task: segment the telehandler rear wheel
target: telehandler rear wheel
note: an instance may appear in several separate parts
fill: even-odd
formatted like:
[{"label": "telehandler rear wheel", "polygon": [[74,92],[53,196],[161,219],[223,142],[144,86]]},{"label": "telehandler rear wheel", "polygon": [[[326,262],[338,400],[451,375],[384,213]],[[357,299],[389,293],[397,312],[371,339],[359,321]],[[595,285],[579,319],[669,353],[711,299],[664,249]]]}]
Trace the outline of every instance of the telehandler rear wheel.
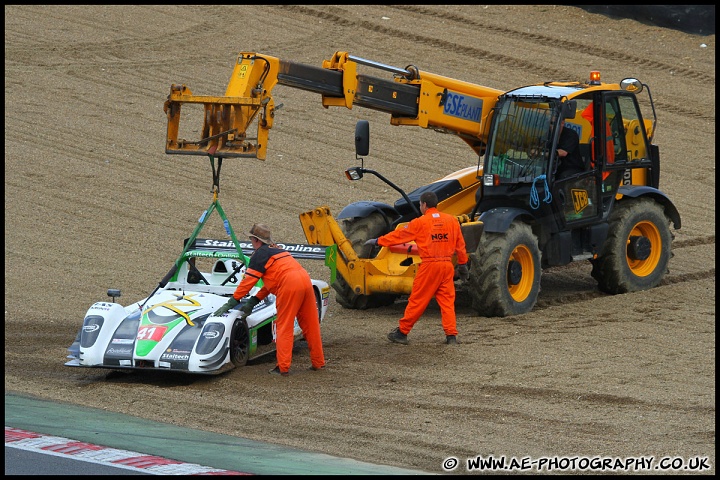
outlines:
[{"label": "telehandler rear wheel", "polygon": [[669,225],[670,221],[665,215],[661,205],[649,198],[620,200],[610,215],[608,236],[597,259],[593,260],[592,276],[596,280],[601,291],[611,294],[618,294],[649,289],[658,285],[668,271],[669,262],[672,257],[671,244],[674,237]]},{"label": "telehandler rear wheel", "polygon": [[541,254],[538,246],[538,242],[529,225],[516,221],[503,233],[484,232],[477,249],[470,263],[469,292],[473,307],[480,315],[490,317],[505,317],[530,312],[536,303],[540,289],[541,265]]},{"label": "telehandler rear wheel", "polygon": [[[388,232],[389,228],[385,217],[379,213],[373,213],[366,217],[342,219],[341,229],[360,258],[371,258],[373,254],[372,247],[363,245],[366,240],[376,238]],[[345,308],[360,310],[392,305],[399,295],[394,294],[374,294],[370,295],[356,294],[350,286],[342,277],[338,276],[336,280],[332,285],[336,292],[336,301]]]}]

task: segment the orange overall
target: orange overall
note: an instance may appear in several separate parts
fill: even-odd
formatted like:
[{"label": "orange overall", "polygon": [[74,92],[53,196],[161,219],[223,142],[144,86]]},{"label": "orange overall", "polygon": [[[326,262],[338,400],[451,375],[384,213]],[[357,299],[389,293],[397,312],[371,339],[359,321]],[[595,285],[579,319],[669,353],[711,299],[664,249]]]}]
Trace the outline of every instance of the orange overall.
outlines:
[{"label": "orange overall", "polygon": [[287,251],[262,244],[252,255],[244,276],[233,295],[236,300],[242,299],[262,277],[264,285],[255,295],[260,301],[271,293],[276,295],[277,317],[275,324],[276,328],[276,352],[277,364],[281,372],[288,372],[291,364],[294,339],[294,322],[296,317],[308,345],[310,357],[313,367],[319,368],[325,365],[316,300],[310,277],[306,270]]},{"label": "orange overall", "polygon": [[434,296],[440,308],[443,328],[445,335],[457,335],[455,308],[454,309],[455,297],[453,254],[457,254],[457,264],[466,264],[468,258],[459,222],[454,216],[441,212],[436,207],[427,208],[424,215],[409,222],[405,228],[396,230],[378,238],[378,245],[386,247],[411,241],[416,242],[421,260],[412,288],[404,314],[399,323],[400,332],[407,335],[424,312]]}]

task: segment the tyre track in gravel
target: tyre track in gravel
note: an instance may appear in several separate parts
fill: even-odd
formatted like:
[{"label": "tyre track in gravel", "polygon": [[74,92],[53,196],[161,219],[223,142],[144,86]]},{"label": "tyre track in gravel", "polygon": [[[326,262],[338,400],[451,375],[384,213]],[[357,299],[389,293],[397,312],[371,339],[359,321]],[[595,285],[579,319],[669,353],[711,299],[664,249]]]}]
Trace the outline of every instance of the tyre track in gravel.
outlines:
[{"label": "tyre track in gravel", "polygon": [[[122,92],[127,101],[138,103],[158,103],[163,100],[149,85],[166,84],[166,78],[171,77],[170,67],[177,64],[175,59],[159,61],[149,59],[140,63],[125,58],[140,50],[150,49],[159,38],[148,41],[125,39],[89,44],[84,43],[62,50],[61,55],[66,61],[53,63],[50,68],[60,68],[73,80],[106,87],[108,92]],[[308,150],[328,149],[328,139],[333,139],[332,130],[339,128],[337,118],[345,115],[345,111],[314,118],[312,133],[306,136],[293,127],[286,143],[315,142],[319,146]],[[293,179],[283,182],[288,188],[284,190],[285,196],[300,198],[308,189],[302,185],[317,183],[319,188],[323,181],[337,181],[337,174],[326,169],[309,172],[293,163],[285,164],[285,170],[295,174]],[[121,153],[106,155],[106,162],[124,161],[123,171],[128,172],[135,178],[142,179],[147,170],[146,161],[147,152],[126,148]],[[65,138],[82,138],[83,130],[63,131],[61,125],[51,133],[32,134],[27,129],[19,129],[21,139],[46,147],[50,150],[58,148],[56,137]],[[99,113],[107,108],[107,97],[96,99],[79,97],[78,101],[90,122],[93,117],[102,120]],[[252,198],[259,206],[282,210],[286,198],[271,194],[273,185],[267,183],[258,197]],[[209,26],[219,21],[219,16],[210,17],[202,22],[171,36],[170,43],[182,44],[198,31],[207,31]],[[72,157],[85,160],[89,163],[96,161],[96,154],[86,149],[85,145],[69,143],[61,146],[62,151]],[[156,163],[153,168],[156,174],[165,178],[172,178],[177,168],[174,163],[162,161]],[[36,65],[34,57],[29,61],[25,60],[24,54],[37,56],[38,49],[25,50],[15,48],[12,55],[27,65]],[[156,117],[147,115],[147,109],[139,110],[142,117],[136,121],[148,125],[159,124]],[[112,64],[112,74],[102,71],[98,66],[107,63]],[[72,18],[56,15],[57,21],[73,22]],[[214,63],[212,58],[203,57],[197,64]],[[342,132],[348,139],[353,130],[343,128]],[[196,167],[190,177],[199,177],[201,173]],[[153,197],[153,191],[142,191],[137,193]],[[309,110],[300,97],[301,111]],[[140,142],[126,142],[131,145],[146,144],[150,141]],[[89,26],[87,22],[79,22],[79,26]],[[142,72],[155,72],[151,77]],[[167,71],[157,67],[168,65]],[[218,75],[212,81],[222,81]],[[346,150],[350,142],[344,142]],[[191,63],[193,58],[183,60]],[[163,42],[168,42],[167,38],[162,37]],[[321,188],[311,190],[321,192]],[[328,133],[321,127],[327,127]],[[269,178],[269,182],[278,180]],[[129,193],[134,191],[131,185]],[[159,151],[163,145],[158,144]],[[284,151],[278,147],[277,152]],[[319,100],[315,105],[319,107]]]},{"label": "tyre track in gravel", "polygon": [[[80,42],[76,41],[60,46],[54,41],[46,41],[37,37],[28,37],[27,46],[15,44],[6,48],[6,56],[10,53],[16,63],[34,66],[55,66],[70,67],[96,64],[99,59],[113,64],[120,63],[125,66],[139,68],[135,73],[142,73],[141,67],[149,71],[155,70],[145,67],[169,66],[177,66],[177,56],[165,57],[161,60],[153,60],[149,57],[140,62],[126,60],[138,51],[155,52],[158,46],[173,45],[180,45],[197,40],[198,32],[210,36],[223,15],[219,13],[204,15],[200,21],[190,13],[185,21],[191,23],[186,28],[174,29],[167,35],[161,32],[154,36],[148,36],[145,30],[134,32],[128,29],[126,25],[119,27],[109,21],[102,26],[108,33],[106,41]],[[67,8],[50,8],[38,6],[15,10],[14,15],[16,20],[23,17],[30,18],[36,15],[42,15],[59,23],[95,29],[99,27],[97,21],[85,21],[80,17],[71,13],[66,15]],[[183,51],[183,59],[189,65],[201,64],[209,58],[207,53],[214,53],[212,49],[201,55]],[[21,38],[25,29],[15,27],[11,23],[5,33]],[[152,12],[163,12],[165,7],[141,7]],[[176,17],[167,13],[168,21],[172,21]],[[120,38],[111,38],[114,32]],[[43,60],[38,64],[35,60]],[[218,51],[217,56],[223,55]],[[46,54],[53,51],[53,55]]]},{"label": "tyre track in gravel", "polygon": [[[508,68],[527,69],[544,74],[551,78],[562,78],[567,73],[563,70],[549,68],[540,64],[494,53],[487,50],[462,45],[433,37],[424,36],[383,26],[365,21],[352,21],[338,15],[304,6],[282,6],[283,11],[291,11],[326,20],[340,26],[361,28],[405,41],[430,45],[434,48],[442,48],[455,53],[479,57],[502,64]],[[142,49],[154,47],[155,40],[126,40],[109,41],[105,44],[77,45],[61,51],[63,58],[75,56],[75,52],[84,58],[76,59],[76,63],[62,62],[64,68],[101,62],[113,63],[116,68],[126,68],[136,76],[145,71],[158,72],[151,79],[169,78],[171,73],[149,67],[166,66],[170,67],[175,64],[175,60],[151,60],[140,62],[122,62],[123,52],[129,49]],[[675,75],[681,75],[690,79],[714,84],[715,77],[682,67],[649,60],[637,56],[625,54],[619,51],[604,49],[595,45],[590,46],[564,39],[563,44],[581,52],[590,48],[595,55],[614,61],[623,61],[661,72],[673,71]],[[553,47],[557,46],[557,39],[538,34],[525,32],[505,27],[499,27],[470,19],[461,15],[442,12],[425,7],[413,6],[392,6],[391,8],[451,21],[464,26],[471,25],[495,33],[525,39],[530,42]],[[672,103],[665,103],[661,100],[656,100],[657,108],[662,111],[714,122],[715,116],[706,115],[697,110],[687,109]],[[179,44],[196,35],[198,31],[206,31],[216,22],[211,19],[172,35],[172,41]],[[212,59],[204,56],[196,60],[198,64],[216,64]],[[127,88],[129,84],[123,83],[107,82],[109,86],[120,86]],[[16,48],[12,52],[14,57],[23,58],[22,52]],[[57,50],[53,43],[45,46],[50,50]],[[185,62],[193,62],[193,57],[184,57]],[[96,57],[87,57],[88,52],[95,52]],[[168,42],[167,38],[161,37],[163,42]],[[50,62],[45,66],[53,66]],[[48,57],[43,57],[46,63]]]},{"label": "tyre track in gravel", "polygon": [[[546,273],[558,274],[572,278],[579,275],[585,278],[592,286],[592,290],[566,293],[563,288],[542,288],[537,301],[534,311],[540,311],[551,307],[591,301],[595,299],[608,297],[608,294],[598,290],[593,279],[583,271],[588,269],[588,262],[574,262],[563,266],[553,267],[543,274],[540,280],[547,284],[549,279]],[[673,273],[673,269],[664,277],[659,286],[665,286],[689,283],[701,280],[715,278],[716,273],[714,267],[698,271],[678,273]],[[672,247],[673,252],[691,247],[715,245],[715,235],[707,235],[673,242]]]},{"label": "tyre track in gravel", "polygon": [[[576,51],[586,51],[590,48],[594,55],[610,60],[653,69],[661,72],[672,71],[687,78],[705,83],[715,83],[715,77],[694,70],[660,62],[633,55],[629,55],[619,50],[611,50],[599,47],[595,44],[585,44],[564,38],[563,43],[563,48]],[[476,20],[462,15],[442,12],[432,8],[413,5],[394,5],[389,8],[426,15],[443,20],[449,20],[465,26],[469,25],[502,35],[524,38],[533,43],[544,45],[551,48],[557,46],[558,39],[535,33],[531,33],[506,27],[500,27]]]},{"label": "tyre track in gravel", "polygon": [[[106,41],[89,43],[75,42],[59,47],[55,42],[42,40],[35,37],[28,37],[28,46],[6,46],[6,57],[14,58],[13,63],[25,66],[51,68],[58,66],[69,69],[81,66],[96,65],[105,63],[128,72],[137,79],[147,78],[153,80],[160,79],[163,84],[177,72],[178,63],[196,68],[215,68],[217,64],[227,65],[227,70],[222,70],[223,77],[218,79],[218,85],[224,90],[226,83],[225,74],[232,69],[234,58],[226,56],[221,49],[209,48],[201,55],[182,49],[180,55],[174,52],[175,48],[198,43],[202,37],[208,37],[207,43],[215,42],[214,37],[223,29],[232,30],[227,21],[227,10],[206,9],[202,17],[194,16],[189,8],[187,18],[182,19],[188,26],[150,37],[142,30],[135,32],[129,31],[126,26],[117,27],[110,22],[103,26],[109,34],[116,33],[119,38],[111,38]],[[83,21],[74,15],[61,15],[66,9],[55,10],[42,7],[29,7],[18,11],[16,16],[25,13],[28,18],[40,14],[64,24],[76,24],[81,27],[98,28],[98,23]],[[20,37],[25,30],[9,25],[6,33]],[[135,59],[138,50],[150,53],[140,61]],[[299,33],[306,30],[306,25],[301,21],[296,21]],[[157,12],[165,12],[164,7],[153,8],[145,6],[141,8]],[[285,8],[262,7],[272,9],[279,13],[288,13]],[[145,72],[153,72],[152,77],[143,77]],[[175,16],[167,13],[168,21],[174,20]],[[142,86],[148,82],[137,82]],[[46,55],[49,50],[54,55]],[[288,27],[286,21],[282,27]],[[242,6],[233,8],[241,10]]]},{"label": "tyre track in gravel", "polygon": [[[546,288],[540,292],[534,311],[540,311],[551,307],[560,306],[565,306],[572,304],[588,302],[600,298],[605,298],[611,295],[596,289],[577,293],[565,294],[558,294],[558,290],[553,289],[552,291]],[[711,268],[705,271],[689,273],[678,275],[673,275],[672,271],[663,278],[658,287],[673,285],[685,284],[706,279],[714,279],[716,275],[715,268]]]},{"label": "tyre track in gravel", "polygon": [[[533,388],[517,386],[500,386],[486,385],[480,389],[481,392],[502,397],[508,397],[550,399],[554,401],[565,401],[572,402],[578,400],[596,405],[598,407],[605,405],[623,405],[641,410],[652,409],[664,411],[675,411],[679,410],[689,413],[697,413],[710,414],[714,412],[714,408],[695,405],[682,405],[653,402],[622,395],[596,394],[584,392],[567,391],[551,388]],[[458,402],[458,409],[463,404],[470,404],[472,396],[465,395],[465,399]],[[447,388],[448,391],[453,391],[454,397],[464,390]],[[472,387],[468,385],[467,390],[473,391]]]},{"label": "tyre track in gravel", "polygon": [[[58,190],[55,197],[47,197],[42,195],[48,184],[56,183],[56,177],[41,181],[46,175],[35,175],[22,173],[6,176],[5,187],[19,191],[34,192],[29,196],[42,200],[52,200],[46,207],[51,210],[64,210],[69,215],[89,207],[103,216],[109,215],[119,219],[138,219],[138,214],[145,212],[145,205],[136,205],[131,199],[141,197],[152,203],[159,203],[168,196],[166,191],[157,189],[154,178],[147,178],[147,152],[127,150],[115,153],[103,150],[104,161],[98,159],[98,154],[83,143],[65,143],[59,146],[56,138],[83,138],[86,131],[82,128],[76,129],[67,129],[61,124],[52,132],[43,130],[33,131],[28,124],[26,129],[12,117],[6,117],[6,127],[18,133],[14,134],[15,141],[27,143],[42,151],[53,152],[59,148],[63,152],[61,156],[62,168],[73,170],[72,178],[80,181],[71,188]],[[124,175],[124,197],[130,201],[118,200],[113,192],[102,188],[103,178],[112,178],[117,173]],[[172,178],[178,167],[161,163],[153,166],[154,172],[167,178]],[[52,171],[57,168],[57,158],[49,155],[37,162],[36,166],[42,167],[39,171]],[[192,208],[194,199],[183,196],[174,200],[175,206]],[[95,191],[93,195],[86,195],[87,190]],[[83,188],[82,178],[88,181]],[[134,205],[139,209],[132,209]]]}]

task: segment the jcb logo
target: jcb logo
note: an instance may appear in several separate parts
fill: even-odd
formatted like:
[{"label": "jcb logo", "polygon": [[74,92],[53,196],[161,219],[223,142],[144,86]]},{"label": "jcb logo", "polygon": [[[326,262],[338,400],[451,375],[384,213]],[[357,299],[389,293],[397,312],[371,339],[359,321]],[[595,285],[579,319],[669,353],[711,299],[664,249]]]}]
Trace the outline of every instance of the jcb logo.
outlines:
[{"label": "jcb logo", "polygon": [[589,203],[588,200],[588,192],[585,190],[572,189],[571,192],[574,208],[575,213],[579,213],[587,207]]},{"label": "jcb logo", "polygon": [[436,241],[448,241],[448,235],[447,233],[443,233],[441,234],[431,234],[431,240]]}]

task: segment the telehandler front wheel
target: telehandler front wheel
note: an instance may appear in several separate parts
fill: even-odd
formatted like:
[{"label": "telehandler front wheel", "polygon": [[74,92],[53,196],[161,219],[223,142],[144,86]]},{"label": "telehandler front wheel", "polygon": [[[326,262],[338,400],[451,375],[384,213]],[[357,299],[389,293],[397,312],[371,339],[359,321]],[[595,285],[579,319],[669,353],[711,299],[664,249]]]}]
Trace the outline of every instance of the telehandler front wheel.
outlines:
[{"label": "telehandler front wheel", "polygon": [[618,294],[645,290],[657,286],[668,271],[669,262],[673,255],[671,248],[673,236],[669,225],[670,221],[665,215],[661,205],[649,198],[620,200],[615,206],[610,216],[608,236],[597,259],[593,260],[592,277],[596,280],[601,291],[611,294]]},{"label": "telehandler front wheel", "polygon": [[[372,246],[367,246],[363,243],[372,238],[376,238],[388,232],[389,227],[386,218],[379,213],[373,213],[365,217],[359,217],[343,219],[341,223],[341,229],[360,258],[372,258]],[[357,294],[342,277],[338,276],[336,280],[332,285],[336,293],[336,301],[345,308],[352,309],[366,309],[392,305],[399,295],[395,294],[381,294],[377,293],[371,295]]]},{"label": "telehandler front wheel", "polygon": [[538,242],[529,225],[516,220],[504,233],[484,232],[477,249],[470,263],[469,292],[473,307],[480,315],[490,317],[505,317],[530,312],[536,304],[540,289],[541,265],[541,254],[538,246]]}]

